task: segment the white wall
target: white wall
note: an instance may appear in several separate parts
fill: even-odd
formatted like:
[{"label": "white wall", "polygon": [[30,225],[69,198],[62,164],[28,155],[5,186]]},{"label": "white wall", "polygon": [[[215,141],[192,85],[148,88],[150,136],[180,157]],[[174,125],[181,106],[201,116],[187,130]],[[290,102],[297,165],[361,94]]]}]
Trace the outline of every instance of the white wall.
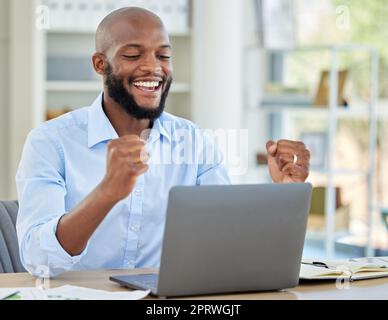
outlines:
[{"label": "white wall", "polygon": [[35,23],[37,18],[35,10],[41,0],[12,0],[9,5],[10,27],[10,70],[12,70],[9,78],[10,82],[9,95],[9,147],[8,190],[9,197],[16,198],[15,177],[18,164],[20,160],[22,149],[27,135],[31,129],[35,127],[44,120],[44,103],[43,99],[44,95],[44,58],[45,60],[43,41],[44,34],[42,30],[38,30]]},{"label": "white wall", "polygon": [[[193,25],[193,97],[192,108],[193,120],[205,129],[226,129],[239,130],[241,127],[243,104],[242,66],[243,58],[243,6],[241,0],[194,0]],[[225,149],[222,149],[228,166],[229,158]],[[232,176],[233,182],[239,182],[239,177]]]},{"label": "white wall", "polygon": [[193,24],[194,52],[194,63],[193,67],[194,73],[193,86],[195,90],[193,98],[193,116],[195,121],[205,128],[240,128],[242,104],[242,74],[241,70],[243,49],[243,13],[241,0],[194,0]]},{"label": "white wall", "polygon": [[259,107],[260,102],[262,98],[265,79],[266,68],[265,63],[265,53],[258,40],[257,27],[257,14],[253,1],[245,0],[244,15],[244,40],[243,73],[243,98],[244,110],[242,116],[242,128],[247,129],[249,134],[248,155],[248,163],[249,169],[246,175],[242,178],[241,182],[246,183],[266,182],[269,178],[267,168],[258,169],[256,163],[256,156],[257,152],[266,152],[265,143],[266,145],[268,127],[266,115]]},{"label": "white wall", "polygon": [[43,107],[43,103],[39,100],[39,91],[43,85],[42,78],[43,74],[41,61],[45,58],[40,49],[39,41],[43,34],[30,26],[35,26],[35,7],[39,0],[0,0],[0,199],[16,199],[15,175],[26,136],[30,130],[40,122],[42,114],[38,109]]},{"label": "white wall", "polygon": [[265,119],[258,107],[261,96],[264,70],[263,66],[262,51],[257,45],[255,13],[252,1],[248,0],[194,0],[193,28],[194,46],[193,111],[193,119],[204,128],[219,129],[248,129],[248,141],[247,152],[241,155],[241,161],[245,161],[248,166],[248,171],[243,175],[232,177],[234,183],[254,182],[263,180],[263,176],[258,174],[257,170],[252,172],[251,168],[255,168],[255,152],[265,150],[266,134]]},{"label": "white wall", "polygon": [[9,121],[8,123],[9,115],[9,48],[9,0],[0,0],[0,199],[9,199],[8,186],[8,160],[9,150],[8,146],[9,134]]}]

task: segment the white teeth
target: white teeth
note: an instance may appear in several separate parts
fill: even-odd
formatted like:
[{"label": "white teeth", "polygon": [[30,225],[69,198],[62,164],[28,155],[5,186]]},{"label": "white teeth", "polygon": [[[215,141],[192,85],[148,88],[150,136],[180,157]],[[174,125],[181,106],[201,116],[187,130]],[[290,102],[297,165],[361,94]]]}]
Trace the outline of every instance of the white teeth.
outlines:
[{"label": "white teeth", "polygon": [[159,82],[151,81],[146,82],[140,81],[138,82],[134,82],[134,85],[139,87],[143,87],[152,88],[157,87],[159,86]]}]

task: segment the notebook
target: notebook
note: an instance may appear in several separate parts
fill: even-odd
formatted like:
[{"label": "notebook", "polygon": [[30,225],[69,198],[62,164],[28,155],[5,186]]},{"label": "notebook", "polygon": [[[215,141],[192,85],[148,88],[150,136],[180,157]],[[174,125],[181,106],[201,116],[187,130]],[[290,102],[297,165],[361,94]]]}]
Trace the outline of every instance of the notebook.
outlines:
[{"label": "notebook", "polygon": [[347,278],[350,280],[357,280],[388,277],[388,257],[374,257],[372,258],[357,258],[342,260],[320,260],[302,259],[300,274],[300,279],[309,280],[327,280],[341,278]]}]

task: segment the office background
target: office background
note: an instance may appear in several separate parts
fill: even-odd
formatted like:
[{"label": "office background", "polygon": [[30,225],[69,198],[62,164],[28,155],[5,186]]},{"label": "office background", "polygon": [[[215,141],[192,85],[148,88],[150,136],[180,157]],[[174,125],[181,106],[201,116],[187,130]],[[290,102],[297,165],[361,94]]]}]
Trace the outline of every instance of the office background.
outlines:
[{"label": "office background", "polygon": [[[310,179],[315,188],[308,229],[306,255],[348,256],[375,255],[388,255],[388,190],[388,142],[387,136],[388,80],[387,7],[384,0],[369,2],[358,0],[162,0],[92,0],[0,0],[0,199],[16,199],[14,178],[26,134],[41,122],[78,107],[90,104],[101,88],[101,81],[93,72],[90,59],[94,46],[93,32],[103,16],[118,7],[130,5],[143,6],[159,14],[169,30],[174,51],[174,82],[168,102],[168,111],[192,120],[205,128],[248,129],[248,150],[239,160],[248,163],[246,172],[232,176],[233,183],[260,183],[269,180],[265,163],[265,142],[269,139],[289,138],[303,140],[313,152]],[[338,98],[329,96],[334,89],[338,91]]]}]

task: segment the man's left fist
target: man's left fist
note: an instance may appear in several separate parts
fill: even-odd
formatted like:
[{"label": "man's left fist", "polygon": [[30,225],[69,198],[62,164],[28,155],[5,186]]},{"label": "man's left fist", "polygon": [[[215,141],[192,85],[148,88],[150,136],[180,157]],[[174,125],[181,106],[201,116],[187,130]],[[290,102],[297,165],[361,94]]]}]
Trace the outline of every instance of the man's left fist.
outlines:
[{"label": "man's left fist", "polygon": [[276,142],[272,141],[268,141],[266,145],[268,161],[269,172],[274,182],[279,183],[304,182],[307,178],[309,174],[309,169],[310,153],[303,142],[286,140],[280,140]]}]

